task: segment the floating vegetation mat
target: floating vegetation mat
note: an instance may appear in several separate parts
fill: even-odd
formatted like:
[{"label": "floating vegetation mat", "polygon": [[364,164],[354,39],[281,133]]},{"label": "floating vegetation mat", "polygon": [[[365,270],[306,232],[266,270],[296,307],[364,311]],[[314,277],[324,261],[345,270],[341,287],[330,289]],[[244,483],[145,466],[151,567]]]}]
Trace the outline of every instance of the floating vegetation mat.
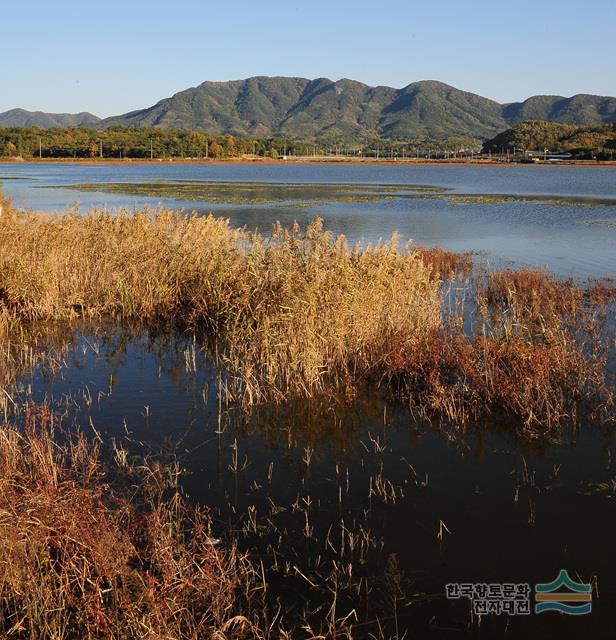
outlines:
[{"label": "floating vegetation mat", "polygon": [[306,204],[310,202],[371,202],[394,197],[418,197],[445,193],[443,189],[427,185],[384,185],[275,183],[239,182],[169,181],[160,181],[148,183],[90,183],[71,185],[63,187],[83,191],[97,191],[127,195],[239,205],[244,204],[276,205],[281,203],[302,202]]},{"label": "floating vegetation mat", "polygon": [[616,220],[612,219],[613,220],[608,219],[604,220],[589,220],[583,221],[583,225],[590,227],[604,227],[614,229],[616,229]]},{"label": "floating vegetation mat", "polygon": [[574,206],[581,207],[604,206],[616,206],[616,199],[573,196],[498,194],[470,194],[452,193],[450,189],[429,185],[399,185],[323,184],[231,182],[180,181],[161,180],[148,183],[87,183],[62,186],[69,189],[155,198],[237,205],[308,206],[333,202],[366,203],[397,199],[445,199],[452,204],[465,205],[485,205],[515,202],[528,202],[554,206]]}]

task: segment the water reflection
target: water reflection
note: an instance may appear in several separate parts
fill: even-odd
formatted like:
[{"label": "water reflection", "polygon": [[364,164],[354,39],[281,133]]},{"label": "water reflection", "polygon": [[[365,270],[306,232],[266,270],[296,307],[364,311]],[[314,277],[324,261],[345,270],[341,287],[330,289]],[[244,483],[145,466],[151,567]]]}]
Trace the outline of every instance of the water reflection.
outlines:
[{"label": "water reflection", "polygon": [[73,334],[66,329],[53,339],[60,364],[52,371],[39,365],[16,387],[21,396],[52,403],[68,422],[95,429],[105,442],[120,438],[136,454],[148,449],[177,457],[185,471],[183,482],[188,495],[212,509],[219,536],[236,535],[266,570],[271,604],[281,603],[288,615],[304,616],[306,605],[315,621],[327,616],[335,584],[338,616],[356,610],[359,636],[375,632],[378,614],[385,630],[393,630],[392,592],[399,629],[422,635],[476,630],[488,637],[506,630],[532,636],[566,634],[572,622],[556,616],[532,616],[528,618],[471,620],[467,604],[444,600],[446,582],[532,582],[551,580],[563,566],[586,581],[596,575],[602,597],[593,604],[593,615],[576,622],[576,631],[596,638],[610,630],[616,581],[611,559],[616,513],[613,508],[614,442],[611,432],[586,428],[541,441],[519,439],[505,424],[475,425],[465,431],[416,423],[402,407],[384,403],[382,398],[363,396],[350,405],[332,400],[264,407],[248,417],[221,403],[216,388],[219,374],[195,338],[177,331],[152,332],[80,325]]}]

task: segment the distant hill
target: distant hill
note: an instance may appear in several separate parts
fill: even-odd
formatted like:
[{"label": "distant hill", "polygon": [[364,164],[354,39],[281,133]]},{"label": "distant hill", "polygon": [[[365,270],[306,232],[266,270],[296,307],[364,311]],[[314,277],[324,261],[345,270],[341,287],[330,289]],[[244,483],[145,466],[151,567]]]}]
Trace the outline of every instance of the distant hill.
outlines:
[{"label": "distant hill", "polygon": [[598,125],[616,122],[616,97],[605,97],[583,94],[579,94],[569,98],[557,96],[534,96],[520,103],[513,103],[503,107],[503,117],[512,124],[530,120],[555,122],[573,125]]},{"label": "distant hill", "polygon": [[264,136],[275,135],[306,139],[354,140],[369,137],[406,138],[441,138],[451,136],[467,136],[484,139],[507,126],[501,115],[501,104],[438,82],[428,81],[414,83],[400,90],[384,86],[372,87],[346,78],[335,82],[325,78],[316,79],[255,77],[240,81],[224,82],[207,82],[163,100],[149,108],[105,120],[102,125],[148,126],[203,130],[213,134],[222,134]]},{"label": "distant hill", "polygon": [[570,153],[576,157],[581,157],[613,154],[616,149],[616,123],[593,126],[584,126],[563,124],[555,122],[539,121],[531,121],[518,124],[487,141],[484,145],[483,152],[501,153],[503,149],[523,151],[540,150],[546,149],[553,152],[565,152]]},{"label": "distant hill", "polygon": [[357,141],[375,138],[422,141],[458,137],[485,140],[518,123],[528,120],[544,120],[577,125],[599,125],[616,121],[616,98],[580,94],[569,98],[558,96],[535,96],[518,103],[502,104],[436,81],[415,82],[401,89],[382,86],[373,87],[348,79],[334,81],[324,78],[312,80],[295,77],[253,77],[245,80],[222,82],[206,82],[162,100],[150,107],[100,121],[90,114],[32,114],[18,110],[0,114],[0,126],[69,126],[78,125],[103,127],[118,126],[138,127],[143,126],[202,131],[214,135],[229,135],[258,137],[281,136],[308,141]]},{"label": "distant hill", "polygon": [[593,125],[616,121],[616,98],[582,95],[567,98],[559,96],[535,96],[523,102],[503,105],[494,101],[436,81],[415,82],[401,89],[383,86],[373,87],[348,79],[334,81],[324,78],[314,80],[282,77],[255,77],[244,80],[225,82],[206,82],[162,100],[152,107],[105,120],[102,125],[147,126],[202,130],[214,134],[224,134],[256,136],[278,135],[306,139],[357,139],[375,136],[397,139],[430,139],[462,136],[485,140],[516,123],[531,119],[556,121],[570,124]]},{"label": "distant hill", "polygon": [[0,113],[0,127],[26,127],[39,126],[44,128],[63,127],[90,126],[97,126],[101,119],[90,113],[84,112],[76,114],[63,114],[46,113],[38,111],[32,112],[21,109],[14,109]]}]

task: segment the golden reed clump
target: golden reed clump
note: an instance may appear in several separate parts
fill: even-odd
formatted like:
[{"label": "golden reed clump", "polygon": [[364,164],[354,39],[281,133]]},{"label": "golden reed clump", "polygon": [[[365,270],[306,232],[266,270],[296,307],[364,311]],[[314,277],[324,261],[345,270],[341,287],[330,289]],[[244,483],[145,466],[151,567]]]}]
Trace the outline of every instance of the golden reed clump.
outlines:
[{"label": "golden reed clump", "polygon": [[0,225],[0,241],[2,248],[0,259],[0,293],[5,304],[26,318],[47,320],[73,317],[77,315],[96,316],[119,313],[128,318],[137,317],[145,320],[177,312],[194,278],[203,275],[214,280],[222,275],[217,269],[232,269],[231,261],[238,253],[236,245],[242,233],[230,229],[226,221],[212,218],[184,218],[169,212],[161,211],[150,218],[147,213],[114,215],[96,212],[88,216],[20,215]]},{"label": "golden reed clump", "polygon": [[0,188],[0,223],[4,221],[11,220],[14,218],[14,213],[12,205],[12,201],[4,195],[3,191]]},{"label": "golden reed clump", "polygon": [[229,226],[228,221],[210,216],[185,216],[161,210],[152,214],[114,215],[95,212],[87,216],[28,216],[0,226],[0,301],[23,318],[52,320],[80,315],[89,317],[115,314],[148,322],[169,319],[209,329],[224,346],[224,360],[233,375],[231,387],[251,404],[269,394],[311,394],[331,385],[362,377],[385,359],[392,340],[413,342],[440,325],[440,299],[438,281],[414,254],[398,251],[394,241],[376,246],[350,249],[342,236],[334,240],[317,219],[303,232],[297,226],[290,230],[275,229],[272,239]]},{"label": "golden reed clump", "polygon": [[[352,400],[365,385],[382,388],[391,396],[404,399],[422,417],[438,416],[462,424],[490,415],[507,415],[534,429],[545,430],[576,418],[580,404],[585,404],[593,415],[607,415],[612,396],[604,381],[605,345],[600,335],[597,309],[605,309],[614,301],[616,289],[610,281],[592,281],[587,287],[535,270],[480,272],[473,278],[472,257],[435,249],[398,249],[395,237],[386,243],[350,248],[344,237],[332,237],[317,219],[305,229],[275,227],[271,238],[230,226],[227,220],[210,216],[185,216],[162,209],[133,214],[93,212],[87,216],[16,215],[0,223],[0,306],[8,322],[113,317],[150,324],[175,323],[203,334],[223,372],[222,381],[227,397],[248,409],[262,403],[330,395]],[[464,275],[464,287],[473,299],[474,328],[469,332],[466,311],[444,313],[452,299],[442,281]]]}]

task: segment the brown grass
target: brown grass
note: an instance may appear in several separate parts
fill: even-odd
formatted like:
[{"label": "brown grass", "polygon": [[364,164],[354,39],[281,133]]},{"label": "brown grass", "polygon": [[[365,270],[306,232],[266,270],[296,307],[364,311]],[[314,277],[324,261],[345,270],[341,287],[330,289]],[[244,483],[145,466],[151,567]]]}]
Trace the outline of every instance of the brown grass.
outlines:
[{"label": "brown grass", "polygon": [[518,270],[497,270],[486,273],[484,294],[488,302],[497,305],[505,304],[519,315],[525,315],[535,317],[541,316],[546,317],[561,316],[565,313],[575,316],[582,303],[582,290],[574,284],[573,280],[561,280],[539,268],[523,268]]},{"label": "brown grass", "polygon": [[612,392],[605,386],[604,374],[605,360],[603,354],[585,353],[582,345],[565,332],[551,331],[535,341],[522,333],[482,335],[473,338],[455,332],[439,331],[419,352],[401,352],[390,362],[389,384],[396,395],[406,398],[412,410],[421,417],[440,416],[454,424],[464,424],[490,416],[510,419],[535,433],[545,433],[562,424],[578,424],[578,412],[587,419],[605,420],[612,416],[613,408]]},{"label": "brown grass", "polygon": [[450,251],[439,247],[415,247],[415,254],[433,273],[438,278],[447,279],[451,279],[462,276],[469,276],[473,268],[473,252],[466,252],[462,253]]},{"label": "brown grass", "polygon": [[349,248],[344,237],[331,237],[318,219],[305,229],[275,227],[271,238],[229,226],[228,220],[162,211],[114,215],[94,212],[86,217],[18,215],[0,224],[0,305],[7,322],[22,326],[25,321],[113,317],[152,324],[175,322],[204,332],[213,357],[224,370],[223,383],[227,398],[249,409],[257,404],[332,394],[350,401],[367,385],[384,388],[388,394],[408,399],[415,410],[425,416],[439,415],[462,424],[494,412],[515,417],[524,425],[544,430],[577,418],[577,407],[586,403],[592,415],[605,415],[611,397],[604,381],[605,350],[599,331],[597,310],[607,308],[615,296],[616,289],[611,281],[593,281],[586,287],[535,269],[496,271],[480,274],[466,289],[476,292],[476,324],[474,335],[463,333],[463,312],[443,314],[446,293],[439,279],[471,271],[472,257],[438,249],[399,251],[395,240],[375,246]]},{"label": "brown grass", "polygon": [[523,268],[516,270],[496,270],[488,272],[480,279],[479,294],[479,303],[486,312],[491,307],[496,310],[507,308],[519,322],[540,320],[548,324],[552,322],[575,324],[579,322],[581,317],[611,304],[616,298],[616,287],[612,279],[590,279],[585,288],[571,278],[561,279],[540,268]]},{"label": "brown grass", "polygon": [[[205,512],[188,507],[178,492],[174,468],[151,464],[129,465],[127,453],[117,448],[114,463],[101,463],[98,446],[88,443],[83,436],[58,435],[59,427],[45,406],[29,406],[23,429],[0,426],[0,540],[3,550],[0,560],[0,636],[20,639],[105,638],[170,638],[237,637],[233,629],[244,591],[254,587],[252,568],[231,544],[222,550],[210,543],[210,521]],[[245,618],[240,627],[253,624]]]}]

